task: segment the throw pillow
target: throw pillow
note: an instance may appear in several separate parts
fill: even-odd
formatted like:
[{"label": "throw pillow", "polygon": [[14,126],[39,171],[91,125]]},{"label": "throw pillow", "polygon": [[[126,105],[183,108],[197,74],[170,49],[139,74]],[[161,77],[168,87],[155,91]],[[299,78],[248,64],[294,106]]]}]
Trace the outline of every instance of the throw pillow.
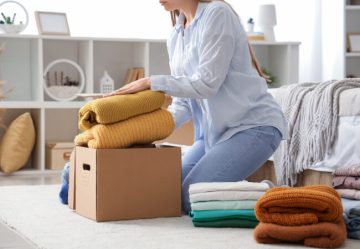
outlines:
[{"label": "throw pillow", "polygon": [[14,119],[10,125],[7,129],[1,142],[0,151],[1,158],[0,159],[0,166],[2,170],[6,173],[11,173],[20,169],[24,167],[29,158],[35,143],[35,128],[30,114],[31,113],[27,112]]}]

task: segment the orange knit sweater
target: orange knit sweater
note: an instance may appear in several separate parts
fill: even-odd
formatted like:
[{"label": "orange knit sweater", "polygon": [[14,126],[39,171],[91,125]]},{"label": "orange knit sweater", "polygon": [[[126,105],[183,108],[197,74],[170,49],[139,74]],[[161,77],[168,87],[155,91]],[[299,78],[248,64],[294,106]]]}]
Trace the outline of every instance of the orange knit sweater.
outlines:
[{"label": "orange knit sweater", "polygon": [[255,240],[259,243],[271,243],[290,242],[301,243],[307,246],[313,247],[324,248],[333,248],[341,246],[345,241],[347,236],[346,231],[346,227],[343,219],[340,219],[338,223],[321,222],[316,224],[299,226],[283,226],[274,224],[264,223],[262,222],[258,224],[254,231],[254,236]]},{"label": "orange knit sweater", "polygon": [[342,214],[343,210],[339,194],[331,187],[323,185],[312,185],[314,186],[298,187],[294,188],[286,187],[276,187],[269,190],[258,200],[255,209],[255,214],[259,221],[267,223],[272,223],[287,226],[291,226],[313,224],[317,223],[321,221],[338,222],[342,219]]}]

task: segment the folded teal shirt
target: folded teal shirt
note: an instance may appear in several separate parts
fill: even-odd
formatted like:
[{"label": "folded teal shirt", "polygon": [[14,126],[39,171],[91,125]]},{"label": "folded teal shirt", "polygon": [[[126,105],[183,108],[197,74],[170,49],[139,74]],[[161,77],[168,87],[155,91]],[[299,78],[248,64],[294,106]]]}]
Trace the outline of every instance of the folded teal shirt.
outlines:
[{"label": "folded teal shirt", "polygon": [[191,211],[190,215],[192,219],[194,226],[199,227],[233,227],[250,228],[254,228],[258,224],[258,220],[256,219],[255,214],[253,209],[243,209],[241,210],[199,210]]},{"label": "folded teal shirt", "polygon": [[254,221],[237,219],[226,219],[222,220],[212,221],[199,222],[193,221],[193,225],[196,227],[226,227],[249,228],[253,228],[257,226],[259,222],[258,221]]},{"label": "folded teal shirt", "polygon": [[190,217],[191,215],[193,221],[197,222],[204,221],[212,221],[228,219],[237,219],[253,221],[257,221],[254,210],[252,209],[244,209],[240,210],[199,210],[191,211],[190,213]]}]

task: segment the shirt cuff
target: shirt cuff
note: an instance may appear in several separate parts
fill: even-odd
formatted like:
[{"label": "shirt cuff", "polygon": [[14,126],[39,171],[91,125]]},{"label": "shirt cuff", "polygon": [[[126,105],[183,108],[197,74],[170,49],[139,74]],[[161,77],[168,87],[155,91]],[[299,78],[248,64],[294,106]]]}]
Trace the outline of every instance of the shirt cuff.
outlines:
[{"label": "shirt cuff", "polygon": [[168,89],[166,85],[166,76],[162,75],[154,75],[150,76],[150,86],[151,90],[156,91],[162,91],[166,93],[167,89]]}]

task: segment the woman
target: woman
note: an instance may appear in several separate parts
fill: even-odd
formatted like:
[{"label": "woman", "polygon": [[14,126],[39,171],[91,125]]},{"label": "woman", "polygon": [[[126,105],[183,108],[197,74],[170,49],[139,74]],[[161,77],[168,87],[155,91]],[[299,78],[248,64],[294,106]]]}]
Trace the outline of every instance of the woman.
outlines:
[{"label": "woman", "polygon": [[244,180],[261,166],[274,153],[280,142],[286,135],[286,123],[279,107],[267,90],[267,84],[248,44],[246,35],[238,17],[231,7],[223,1],[175,0],[159,0],[166,10],[171,11],[174,27],[168,40],[167,46],[170,60],[171,75],[159,75],[137,80],[115,91],[109,95],[133,93],[148,89],[165,92],[174,98],[169,110],[173,115],[177,127],[190,119],[193,119],[195,134],[194,143],[182,159],[182,188],[183,208],[185,212],[190,211],[189,195],[188,190],[190,184],[201,182],[219,182]]}]

